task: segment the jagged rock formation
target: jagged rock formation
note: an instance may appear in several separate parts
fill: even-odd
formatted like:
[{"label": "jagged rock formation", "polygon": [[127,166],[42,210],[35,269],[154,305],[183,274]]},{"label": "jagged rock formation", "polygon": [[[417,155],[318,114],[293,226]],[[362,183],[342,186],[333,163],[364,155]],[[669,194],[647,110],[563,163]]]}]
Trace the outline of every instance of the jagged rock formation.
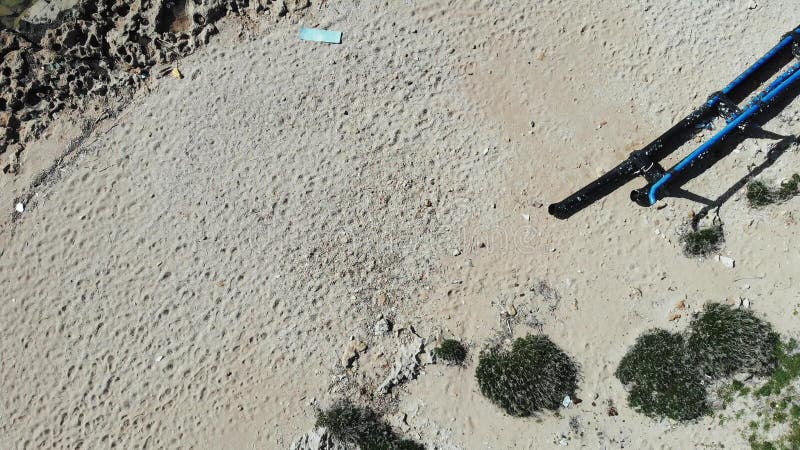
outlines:
[{"label": "jagged rock formation", "polygon": [[132,2],[124,0],[80,0],[75,7],[61,12],[55,20],[40,23],[21,21],[18,31],[0,27],[0,171],[11,175],[18,170],[18,160],[26,142],[39,134],[58,111],[79,109],[88,99],[104,97],[119,99],[129,97],[150,74],[149,69],[158,64],[170,63],[192,52],[197,46],[205,44],[217,31],[214,23],[228,14],[237,14],[249,8],[279,16],[308,7],[309,0],[256,0],[251,4],[249,0],[140,0]]}]

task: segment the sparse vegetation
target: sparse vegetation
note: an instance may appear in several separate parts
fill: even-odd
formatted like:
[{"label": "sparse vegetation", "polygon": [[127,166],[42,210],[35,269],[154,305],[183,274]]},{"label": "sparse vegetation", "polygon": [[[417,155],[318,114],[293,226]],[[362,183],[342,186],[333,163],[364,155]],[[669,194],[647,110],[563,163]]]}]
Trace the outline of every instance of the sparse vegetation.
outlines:
[{"label": "sparse vegetation", "polygon": [[759,396],[766,396],[778,394],[794,380],[800,377],[800,353],[796,353],[797,347],[797,342],[793,340],[779,343],[776,347],[776,367],[768,381],[754,393]]},{"label": "sparse vegetation", "polygon": [[639,337],[634,345],[623,358],[615,374],[622,383],[630,387],[628,398],[629,405],[650,417],[667,417],[677,420],[688,420],[697,418],[710,412],[706,399],[706,391],[699,373],[687,358],[684,339],[681,335],[662,330],[652,330]]},{"label": "sparse vegetation", "polygon": [[681,237],[681,242],[683,246],[684,253],[688,256],[706,256],[718,250],[721,246],[724,240],[724,234],[721,225],[715,225],[710,227],[684,233]]},{"label": "sparse vegetation", "polygon": [[549,339],[544,336],[531,335],[514,340],[510,351],[497,347],[490,348],[481,354],[476,372],[476,377],[482,393],[512,416],[531,416],[544,409],[557,410],[566,394],[572,396],[577,388],[578,370],[571,358]]},{"label": "sparse vegetation", "polygon": [[780,201],[784,201],[789,199],[797,195],[800,191],[799,187],[800,185],[800,174],[793,174],[791,178],[781,184],[777,190],[777,196]]},{"label": "sparse vegetation", "polygon": [[772,188],[761,181],[753,181],[748,184],[746,196],[751,207],[760,207],[779,202],[785,201],[793,197],[798,194],[800,183],[800,174],[793,174],[791,178],[776,188]]},{"label": "sparse vegetation", "polygon": [[335,403],[329,410],[317,412],[316,426],[326,427],[331,435],[338,440],[347,443],[356,445],[363,450],[424,450],[424,446],[411,440],[401,438],[371,409],[356,406],[345,400]]},{"label": "sparse vegetation", "polygon": [[749,183],[748,182],[746,196],[751,207],[759,207],[771,204],[775,201],[772,190],[764,182],[756,180]]},{"label": "sparse vegetation", "polygon": [[[794,419],[789,425],[788,431],[784,434],[771,441],[765,440],[760,440],[756,432],[751,433],[748,439],[752,450],[795,450],[800,449],[800,420]],[[770,422],[763,423],[763,430],[768,431],[771,427]],[[750,427],[755,430],[757,427]]]},{"label": "sparse vegetation", "polygon": [[457,365],[461,365],[467,356],[467,349],[460,341],[453,339],[445,339],[440,344],[433,352],[435,356],[451,364]]},{"label": "sparse vegetation", "polygon": [[732,307],[728,305],[712,303],[707,305],[692,321],[690,327],[691,332],[687,341],[687,347],[691,361],[704,375],[714,378],[720,378],[740,372],[762,375],[770,374],[774,369],[776,364],[775,350],[780,338],[772,329],[771,325],[756,317],[751,311]]},{"label": "sparse vegetation", "polygon": [[723,387],[718,390],[718,394],[723,403],[723,409],[733,402],[736,396],[745,396],[751,392],[750,388],[744,385],[744,383],[738,380],[735,380],[730,384]]}]

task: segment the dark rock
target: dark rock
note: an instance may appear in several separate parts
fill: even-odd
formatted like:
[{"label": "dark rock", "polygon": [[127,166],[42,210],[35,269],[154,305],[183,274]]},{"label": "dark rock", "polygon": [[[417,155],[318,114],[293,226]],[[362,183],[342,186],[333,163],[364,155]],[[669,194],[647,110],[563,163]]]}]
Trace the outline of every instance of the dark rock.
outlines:
[{"label": "dark rock", "polygon": [[[4,173],[15,173],[18,162],[8,160],[8,149],[11,144],[24,144],[38,135],[58,111],[80,109],[91,99],[123,101],[141,86],[153,66],[172,62],[191,53],[199,46],[207,44],[211,36],[218,32],[214,23],[226,15],[242,13],[247,7],[257,11],[279,9],[280,15],[308,8],[310,0],[145,0],[134,2],[126,0],[81,0],[75,8],[58,12],[55,21],[50,17],[29,22],[22,20],[15,31],[0,29],[0,112],[6,113],[0,119],[4,122],[0,144],[6,153],[2,166]],[[18,119],[26,121],[24,131]],[[20,146],[15,155],[22,151]]]}]

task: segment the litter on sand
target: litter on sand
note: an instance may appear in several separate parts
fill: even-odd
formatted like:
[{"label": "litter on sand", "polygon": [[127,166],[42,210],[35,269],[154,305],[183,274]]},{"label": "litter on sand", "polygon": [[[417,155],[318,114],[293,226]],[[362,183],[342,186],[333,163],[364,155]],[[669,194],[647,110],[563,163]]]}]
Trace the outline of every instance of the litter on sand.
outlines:
[{"label": "litter on sand", "polygon": [[15,205],[15,209],[17,213],[21,213],[24,212],[24,208],[25,210],[23,203],[19,202]]},{"label": "litter on sand", "polygon": [[337,44],[341,44],[342,38],[342,34],[341,32],[312,28],[301,27],[299,38],[302,40]]}]

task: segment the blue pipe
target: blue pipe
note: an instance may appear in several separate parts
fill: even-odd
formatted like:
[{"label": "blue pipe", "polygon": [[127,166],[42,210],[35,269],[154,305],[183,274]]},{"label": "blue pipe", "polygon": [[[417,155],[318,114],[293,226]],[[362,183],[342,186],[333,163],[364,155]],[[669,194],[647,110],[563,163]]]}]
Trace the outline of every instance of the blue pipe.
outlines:
[{"label": "blue pipe", "polygon": [[800,79],[800,63],[794,65],[779,77],[749,103],[747,108],[736,117],[726,126],[709,140],[703,144],[685,158],[659,180],[650,188],[648,197],[651,205],[656,203],[657,199],[657,192],[661,187],[672,179],[674,174],[681,171],[691,164],[694,160],[723,139],[746,120],[752,116],[784,90]]},{"label": "blue pipe", "polygon": [[[749,77],[764,66],[765,64],[779,52],[790,46],[793,41],[793,37],[791,34],[787,34],[779,43],[743,72],[739,76],[729,83],[726,87],[722,89],[721,93],[727,95],[740,85]],[[719,103],[720,99],[719,95],[716,95],[707,100],[708,106],[713,107]],[[794,31],[800,31],[799,27]]]},{"label": "blue pipe", "polygon": [[[793,36],[789,34],[782,39],[779,43],[735,79],[727,86],[722,91],[723,94],[728,94],[750,76],[762,67],[773,57],[779,52],[788,46],[793,42]],[[800,32],[800,27],[795,30]]]}]

